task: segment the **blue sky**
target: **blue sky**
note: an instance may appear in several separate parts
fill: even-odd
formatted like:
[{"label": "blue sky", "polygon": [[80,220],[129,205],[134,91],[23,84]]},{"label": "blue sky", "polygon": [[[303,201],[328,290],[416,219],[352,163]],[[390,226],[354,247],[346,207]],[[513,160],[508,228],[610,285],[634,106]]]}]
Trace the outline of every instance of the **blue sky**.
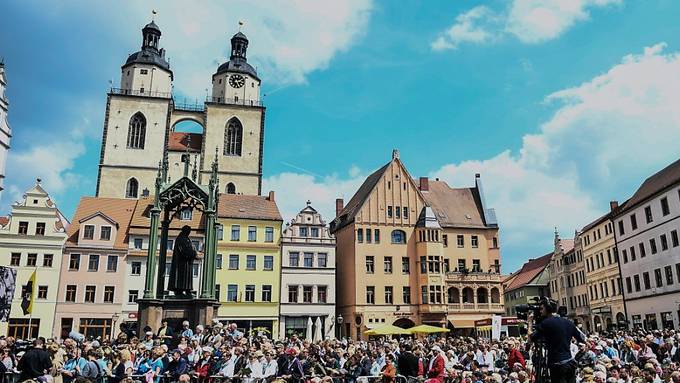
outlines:
[{"label": "blue sky", "polygon": [[278,203],[287,220],[309,200],[330,219],[336,196],[350,197],[366,175],[389,160],[392,148],[398,148],[412,176],[440,177],[453,186],[472,185],[474,172],[481,172],[489,204],[495,207],[501,224],[504,272],[518,268],[527,258],[540,256],[551,249],[554,226],[566,237],[607,211],[610,199],[625,200],[647,176],[679,158],[680,112],[676,102],[680,97],[680,26],[677,22],[680,3],[671,0],[475,1],[436,1],[256,2],[243,1],[203,2],[190,6],[185,2],[49,2],[12,0],[3,4],[3,21],[0,25],[0,54],[6,61],[10,103],[9,120],[14,132],[2,202],[4,212],[38,176],[69,217],[81,196],[94,194],[108,80],[118,83],[120,64],[141,45],[141,27],[149,21],[151,8],[159,10],[156,20],[163,32],[160,45],[166,48],[175,76],[176,96],[203,99],[212,73],[226,58],[229,38],[237,29],[238,20],[246,21],[243,30],[250,39],[249,61],[257,66],[263,82],[267,112],[264,165],[265,188],[276,190]]}]

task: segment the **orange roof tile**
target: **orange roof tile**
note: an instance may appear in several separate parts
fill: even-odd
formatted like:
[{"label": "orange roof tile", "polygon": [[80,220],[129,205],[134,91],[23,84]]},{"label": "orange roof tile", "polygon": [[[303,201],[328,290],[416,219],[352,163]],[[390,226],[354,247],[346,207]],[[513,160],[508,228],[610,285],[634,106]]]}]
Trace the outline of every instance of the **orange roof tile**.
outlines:
[{"label": "orange roof tile", "polygon": [[133,213],[138,200],[112,198],[90,197],[82,197],[79,203],[73,218],[71,221],[75,223],[69,226],[67,233],[68,237],[67,241],[67,245],[76,246],[78,242],[80,224],[78,224],[83,218],[92,216],[99,212],[113,220],[118,224],[117,233],[114,243],[114,248],[127,248],[127,230]]},{"label": "orange roof tile", "polygon": [[[130,223],[131,232],[142,233],[145,231],[139,229],[146,229],[148,234],[148,229],[150,226],[150,211],[153,206],[154,196],[149,197],[144,199],[140,199],[136,207]],[[180,230],[184,225],[188,225],[195,231],[203,231],[205,225],[203,212],[200,211],[194,208],[191,220],[181,220],[176,213],[172,220],[169,227],[171,231]],[[162,211],[160,219],[162,222],[163,216]]]},{"label": "orange roof tile", "polygon": [[282,221],[281,215],[275,201],[263,196],[227,194],[223,194],[219,196],[218,209],[218,217],[227,218],[258,219],[256,220],[275,220]]},{"label": "orange roof tile", "polygon": [[537,277],[545,268],[549,263],[553,254],[552,252],[536,259],[532,259],[525,263],[514,278],[505,289],[506,292],[520,288],[525,286]]},{"label": "orange roof tile", "polygon": [[5,226],[9,223],[9,216],[0,216],[0,226],[4,227]]},{"label": "orange roof tile", "polygon": [[202,134],[197,133],[175,132],[171,132],[169,138],[168,146],[168,150],[173,151],[186,151],[187,149],[191,152],[200,152],[202,146],[203,136]]}]

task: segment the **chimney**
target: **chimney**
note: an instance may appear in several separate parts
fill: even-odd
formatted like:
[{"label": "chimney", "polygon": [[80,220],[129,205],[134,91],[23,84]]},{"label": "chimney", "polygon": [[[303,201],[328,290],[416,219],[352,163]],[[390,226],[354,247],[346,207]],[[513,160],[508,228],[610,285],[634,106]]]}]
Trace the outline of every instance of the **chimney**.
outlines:
[{"label": "chimney", "polygon": [[420,177],[419,181],[420,185],[420,190],[423,191],[428,191],[429,189],[429,181],[428,177]]},{"label": "chimney", "polygon": [[619,208],[618,201],[614,200],[615,201],[610,201],[610,210],[613,211],[614,211]]},{"label": "chimney", "polygon": [[270,201],[274,202],[275,200],[275,192],[273,191],[269,191],[269,193],[267,199]]},{"label": "chimney", "polygon": [[399,159],[399,150],[397,149],[393,149],[392,154],[392,159]]},{"label": "chimney", "polygon": [[336,217],[339,216],[344,207],[344,200],[341,198],[337,198],[336,201]]}]

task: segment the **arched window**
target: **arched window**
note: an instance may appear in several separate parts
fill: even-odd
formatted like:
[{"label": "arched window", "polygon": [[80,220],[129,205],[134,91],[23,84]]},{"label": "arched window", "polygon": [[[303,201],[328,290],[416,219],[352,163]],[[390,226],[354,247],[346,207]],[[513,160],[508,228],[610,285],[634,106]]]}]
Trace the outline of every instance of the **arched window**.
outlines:
[{"label": "arched window", "polygon": [[236,118],[232,118],[227,124],[225,131],[224,148],[224,155],[241,156],[242,152],[242,144],[243,128],[241,122]]},{"label": "arched window", "polygon": [[494,288],[491,289],[491,303],[500,303],[500,294],[499,289],[494,287]]},{"label": "arched window", "polygon": [[226,193],[229,194],[236,194],[236,188],[234,184],[230,182],[230,183],[227,184],[226,189]]},{"label": "arched window", "polygon": [[138,112],[133,116],[130,120],[127,139],[127,147],[134,149],[144,149],[145,140],[146,124],[146,120],[142,113]]},{"label": "arched window", "polygon": [[128,198],[137,198],[138,194],[138,181],[134,178],[130,178],[127,183],[126,188],[125,197]]},{"label": "arched window", "polygon": [[448,290],[448,303],[460,303],[460,292],[458,288],[454,287],[450,287]]},{"label": "arched window", "polygon": [[393,230],[391,234],[392,243],[397,244],[405,244],[406,242],[406,235],[404,231],[400,230]]},{"label": "arched window", "polygon": [[477,302],[480,303],[488,303],[488,291],[486,288],[482,287],[481,287],[477,289]]},{"label": "arched window", "polygon": [[474,303],[474,293],[471,287],[466,287],[463,289],[462,296],[462,303]]}]

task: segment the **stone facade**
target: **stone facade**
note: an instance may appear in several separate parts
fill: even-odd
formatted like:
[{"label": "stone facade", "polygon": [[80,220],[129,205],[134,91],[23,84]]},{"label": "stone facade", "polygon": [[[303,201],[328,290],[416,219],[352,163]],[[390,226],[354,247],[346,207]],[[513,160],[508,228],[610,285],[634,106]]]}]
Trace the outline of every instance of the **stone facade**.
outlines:
[{"label": "stone facade", "polygon": [[294,334],[304,338],[312,338],[317,329],[313,328],[313,334],[306,334],[309,320],[316,326],[318,317],[323,339],[336,337],[335,294],[336,285],[335,278],[335,238],[329,233],[327,225],[320,214],[309,203],[286,226],[281,236],[282,254],[280,325],[279,335],[282,337]]}]

